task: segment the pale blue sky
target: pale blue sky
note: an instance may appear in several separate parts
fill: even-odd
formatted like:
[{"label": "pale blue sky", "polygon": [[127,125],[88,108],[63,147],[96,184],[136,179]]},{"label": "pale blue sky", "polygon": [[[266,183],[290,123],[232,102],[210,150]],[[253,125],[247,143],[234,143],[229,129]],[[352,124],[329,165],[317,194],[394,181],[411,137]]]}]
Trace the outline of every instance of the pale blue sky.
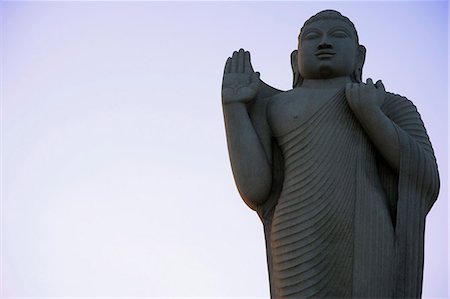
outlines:
[{"label": "pale blue sky", "polygon": [[382,79],[388,90],[406,96],[416,104],[424,120],[438,159],[442,182],[440,197],[427,218],[424,297],[446,298],[448,285],[447,165],[448,161],[448,2],[132,2],[1,2],[0,7],[2,43],[1,55],[2,71],[2,296],[167,297],[250,297],[267,298],[269,293],[262,226],[256,214],[247,208],[237,193],[229,165],[220,99],[221,76],[226,58],[241,47],[251,52],[253,65],[264,81],[280,89],[289,89],[292,81],[289,56],[296,46],[299,29],[307,18],[325,8],[338,9],[355,23],[361,42],[368,48],[363,78]]}]

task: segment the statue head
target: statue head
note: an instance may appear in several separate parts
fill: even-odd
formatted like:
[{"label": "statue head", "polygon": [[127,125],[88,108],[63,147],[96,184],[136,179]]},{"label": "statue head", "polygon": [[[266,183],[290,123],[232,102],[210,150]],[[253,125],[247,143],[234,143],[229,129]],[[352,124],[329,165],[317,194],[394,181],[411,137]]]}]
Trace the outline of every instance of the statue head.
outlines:
[{"label": "statue head", "polygon": [[362,68],[364,63],[366,50],[365,47],[359,44],[357,32],[354,25],[349,19],[338,12],[333,10],[324,10],[309,18],[301,29],[298,39],[298,50],[294,50],[291,55],[291,62],[294,75],[293,88],[297,87],[301,85],[304,78],[309,79],[328,79],[337,77],[348,76],[355,82],[361,82],[362,78]]}]

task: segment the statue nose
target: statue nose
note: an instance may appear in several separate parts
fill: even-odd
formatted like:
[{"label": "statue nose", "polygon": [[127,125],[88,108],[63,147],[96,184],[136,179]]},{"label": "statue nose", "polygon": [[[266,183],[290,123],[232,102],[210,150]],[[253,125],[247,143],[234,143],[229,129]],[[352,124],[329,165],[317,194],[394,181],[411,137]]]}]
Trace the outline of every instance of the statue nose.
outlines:
[{"label": "statue nose", "polygon": [[319,50],[323,49],[327,49],[332,48],[332,45],[327,42],[326,40],[322,40],[320,44],[319,43],[318,48]]},{"label": "statue nose", "polygon": [[328,34],[324,34],[321,39],[320,44],[318,46],[319,51],[321,49],[325,49],[332,48],[332,46],[329,41],[329,38]]}]

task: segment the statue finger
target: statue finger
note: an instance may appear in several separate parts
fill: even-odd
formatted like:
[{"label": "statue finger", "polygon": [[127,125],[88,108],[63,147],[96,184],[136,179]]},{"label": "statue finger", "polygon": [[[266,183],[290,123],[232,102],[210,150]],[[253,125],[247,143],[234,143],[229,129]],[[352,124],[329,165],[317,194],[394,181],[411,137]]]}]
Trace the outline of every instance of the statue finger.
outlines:
[{"label": "statue finger", "polygon": [[229,57],[226,62],[224,70],[224,73],[230,73],[231,71],[231,59],[232,61],[231,57]]},{"label": "statue finger", "polygon": [[245,51],[244,56],[245,63],[244,64],[244,72],[249,72],[253,73],[254,71],[252,65],[251,66],[250,53],[247,51]]},{"label": "statue finger", "polygon": [[373,80],[370,78],[369,77],[366,81],[366,85],[367,84],[371,86],[373,86]]},{"label": "statue finger", "polygon": [[383,91],[385,91],[385,89],[384,85],[381,80],[378,80],[375,85],[377,89],[379,89]]},{"label": "statue finger", "polygon": [[244,56],[244,50],[241,48],[238,53],[238,67],[237,71],[240,73],[243,73],[244,71],[244,62],[245,64]]},{"label": "statue finger", "polygon": [[232,56],[231,67],[231,71],[232,73],[236,73],[238,68],[238,52],[234,51]]}]

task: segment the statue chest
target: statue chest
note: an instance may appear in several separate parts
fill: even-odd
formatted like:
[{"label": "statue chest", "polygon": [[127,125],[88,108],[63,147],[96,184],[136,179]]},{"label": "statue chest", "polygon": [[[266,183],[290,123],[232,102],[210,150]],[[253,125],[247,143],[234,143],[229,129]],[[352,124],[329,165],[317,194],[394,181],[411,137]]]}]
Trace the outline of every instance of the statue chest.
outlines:
[{"label": "statue chest", "polygon": [[321,90],[301,88],[299,88],[279,95],[272,99],[268,107],[268,119],[274,136],[282,136],[290,132],[310,119],[339,91],[334,89]]}]

